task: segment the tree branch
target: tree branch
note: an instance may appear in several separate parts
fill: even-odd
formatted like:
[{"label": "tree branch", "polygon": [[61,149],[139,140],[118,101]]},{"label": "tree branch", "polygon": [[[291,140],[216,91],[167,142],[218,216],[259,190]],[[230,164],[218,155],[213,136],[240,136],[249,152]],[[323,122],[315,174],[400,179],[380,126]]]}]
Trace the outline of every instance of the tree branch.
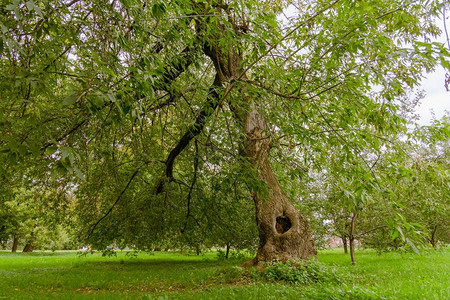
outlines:
[{"label": "tree branch", "polygon": [[195,147],[194,166],[194,174],[191,186],[190,187],[187,198],[187,211],[185,223],[184,227],[181,231],[182,235],[184,233],[186,229],[188,224],[188,220],[190,216],[190,207],[192,196],[192,192],[194,188],[195,183],[196,185],[198,166],[198,144],[196,140],[195,142]]},{"label": "tree branch", "polygon": [[134,179],[138,173],[140,169],[139,167],[132,175],[127,184],[121,192],[114,203],[113,204],[103,217],[100,218],[92,227],[88,236],[88,238],[92,235],[94,231],[100,222],[106,218],[111,212],[113,209],[118,203]]},{"label": "tree branch", "polygon": [[156,190],[156,194],[162,193],[164,184],[166,180],[173,181],[173,167],[176,157],[188,146],[189,142],[202,132],[203,129],[209,116],[214,113],[220,102],[220,96],[216,89],[222,86],[220,79],[218,74],[216,74],[214,82],[212,86],[210,87],[206,102],[203,107],[196,119],[194,123],[187,130],[169,154],[165,163],[165,170],[163,176],[157,185]]},{"label": "tree branch", "polygon": [[155,83],[155,88],[166,91],[170,93],[172,92],[168,88],[170,85],[170,83],[180,76],[194,61],[196,49],[194,44],[194,46],[188,46],[183,49],[177,57],[177,62],[166,66],[162,75],[161,76],[161,80]]},{"label": "tree branch", "polygon": [[58,143],[76,131],[84,124],[89,120],[87,119],[83,119],[83,120],[79,122],[73,127],[70,130],[63,134],[54,141],[56,142],[50,142],[42,146],[40,150],[43,151],[44,151],[49,147]]},{"label": "tree branch", "polygon": [[385,228],[389,227],[386,225],[380,225],[382,226],[378,226],[362,233],[360,233],[354,236],[357,237],[361,237],[369,233],[379,229]]}]

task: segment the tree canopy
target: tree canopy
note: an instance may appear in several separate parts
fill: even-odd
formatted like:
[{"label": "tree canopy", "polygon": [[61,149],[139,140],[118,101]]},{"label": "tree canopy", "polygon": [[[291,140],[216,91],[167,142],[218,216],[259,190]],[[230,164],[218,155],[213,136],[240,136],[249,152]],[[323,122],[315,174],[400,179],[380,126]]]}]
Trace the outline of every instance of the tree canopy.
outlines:
[{"label": "tree canopy", "polygon": [[[449,68],[449,52],[445,45],[429,41],[440,32],[435,22],[446,1],[373,0],[297,1],[181,0],[165,1],[112,0],[30,1],[14,0],[0,4],[0,109],[1,139],[0,172],[5,195],[12,195],[14,187],[28,181],[39,187],[54,182],[75,198],[76,224],[83,241],[99,247],[114,243],[142,248],[178,244],[254,242],[258,231],[260,241],[255,261],[315,256],[307,221],[297,210],[311,194],[310,182],[329,187],[327,201],[331,206],[342,200],[348,211],[358,214],[372,203],[383,202],[392,207],[383,177],[390,172],[403,172],[389,152],[397,147],[395,142],[407,133],[407,121],[403,108],[414,100],[414,92],[424,74],[439,65]],[[402,195],[408,190],[395,190],[395,194]]]}]

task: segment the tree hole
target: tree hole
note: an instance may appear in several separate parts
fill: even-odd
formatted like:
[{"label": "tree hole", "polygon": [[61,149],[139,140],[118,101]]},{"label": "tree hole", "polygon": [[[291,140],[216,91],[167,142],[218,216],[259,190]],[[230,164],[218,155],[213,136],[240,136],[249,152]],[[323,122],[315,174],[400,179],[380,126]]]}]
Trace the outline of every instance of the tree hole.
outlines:
[{"label": "tree hole", "polygon": [[276,231],[281,234],[287,232],[292,226],[291,222],[289,218],[284,216],[281,216],[276,218]]}]

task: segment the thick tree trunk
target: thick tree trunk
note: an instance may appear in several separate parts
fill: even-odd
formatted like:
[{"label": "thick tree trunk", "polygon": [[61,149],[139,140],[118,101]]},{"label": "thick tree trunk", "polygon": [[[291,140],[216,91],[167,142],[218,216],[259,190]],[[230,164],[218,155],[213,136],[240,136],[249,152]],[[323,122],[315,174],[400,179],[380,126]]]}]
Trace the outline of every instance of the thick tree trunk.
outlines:
[{"label": "thick tree trunk", "polygon": [[341,238],[343,243],[344,251],[345,255],[346,254],[348,253],[348,249],[347,240],[346,236],[342,236]]},{"label": "thick tree trunk", "polygon": [[306,218],[302,216],[289,200],[281,188],[271,168],[269,160],[270,142],[269,138],[266,133],[267,128],[265,119],[255,108],[245,116],[245,131],[247,138],[245,150],[250,163],[256,167],[259,176],[264,182],[268,189],[268,194],[266,198],[253,191],[252,195],[256,208],[256,219],[259,232],[260,241],[256,257],[249,264],[256,264],[260,261],[266,261],[279,260],[284,261],[297,258],[306,259],[312,257],[316,257],[317,253],[313,245],[313,241],[310,234]]},{"label": "thick tree trunk", "polygon": [[[249,264],[256,264],[260,261],[266,261],[279,260],[284,261],[288,259],[316,257],[316,253],[305,217],[301,216],[282,190],[272,171],[269,160],[270,142],[266,132],[267,128],[265,118],[254,108],[250,113],[246,110],[255,101],[244,96],[245,107],[235,107],[230,103],[231,108],[235,114],[237,122],[241,124],[246,134],[245,145],[242,153],[257,170],[259,178],[263,180],[268,189],[268,197],[259,195],[255,190],[252,195],[256,209],[256,219],[259,232],[260,242],[257,255]],[[199,133],[203,130],[208,116],[214,112],[235,86],[234,81],[247,78],[241,67],[242,55],[232,47],[228,48],[220,46],[220,41],[224,39],[218,31],[208,36],[209,40],[203,47],[204,54],[210,58],[213,63],[216,73],[216,77],[207,97],[205,105],[197,117],[194,123],[171,151],[166,161],[165,173],[156,189],[157,194],[162,192],[165,179],[171,179],[172,175],[173,164],[176,158]],[[226,88],[221,96],[218,88]],[[240,34],[238,29],[235,34]]]},{"label": "thick tree trunk", "polygon": [[18,246],[18,237],[16,236],[15,235],[13,239],[12,251],[14,254],[17,250]]}]

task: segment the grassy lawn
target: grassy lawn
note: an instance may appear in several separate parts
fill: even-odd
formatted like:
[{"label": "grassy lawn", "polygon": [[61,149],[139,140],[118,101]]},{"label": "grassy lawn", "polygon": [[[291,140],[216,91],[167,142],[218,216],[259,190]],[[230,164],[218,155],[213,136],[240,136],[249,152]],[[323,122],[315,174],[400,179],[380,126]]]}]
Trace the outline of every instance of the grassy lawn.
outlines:
[{"label": "grassy lawn", "polygon": [[447,249],[418,256],[414,254],[387,253],[380,255],[368,250],[357,251],[357,266],[351,266],[349,256],[343,254],[342,249],[327,250],[319,252],[319,261],[344,278],[341,283],[315,283],[308,285],[299,285],[259,280],[237,267],[243,261],[235,260],[218,260],[215,252],[199,256],[167,252],[156,252],[153,256],[142,252],[136,257],[127,256],[125,252],[118,253],[117,257],[103,257],[99,254],[78,257],[76,252],[36,252],[31,254],[0,252],[0,299],[179,299],[384,299],[450,299],[450,248]]}]

